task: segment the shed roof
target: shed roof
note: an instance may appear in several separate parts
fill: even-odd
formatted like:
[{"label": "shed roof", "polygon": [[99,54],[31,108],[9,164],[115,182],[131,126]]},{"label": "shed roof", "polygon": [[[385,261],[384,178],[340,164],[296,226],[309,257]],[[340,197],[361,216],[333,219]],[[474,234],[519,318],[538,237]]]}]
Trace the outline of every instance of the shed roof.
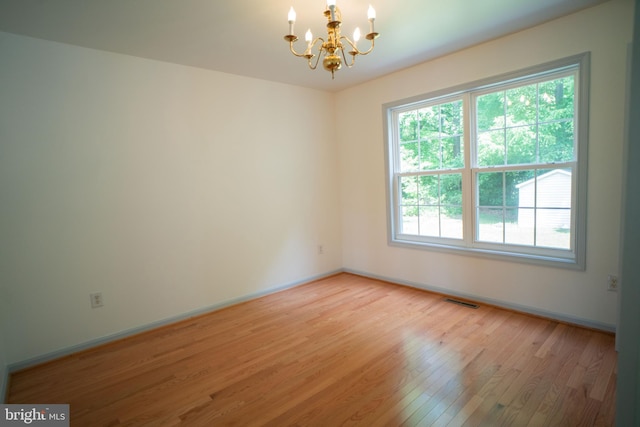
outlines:
[{"label": "shed roof", "polygon": [[516,185],[515,187],[519,189],[526,186],[533,185],[538,178],[538,181],[548,179],[559,174],[571,177],[571,172],[560,169],[556,169],[549,172],[539,176],[535,177]]}]

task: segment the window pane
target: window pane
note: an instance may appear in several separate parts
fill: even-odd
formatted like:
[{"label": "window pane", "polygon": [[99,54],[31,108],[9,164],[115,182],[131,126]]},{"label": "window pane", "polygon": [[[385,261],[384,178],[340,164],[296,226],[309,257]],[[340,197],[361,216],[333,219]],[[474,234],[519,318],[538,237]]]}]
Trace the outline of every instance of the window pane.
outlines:
[{"label": "window pane", "polygon": [[442,212],[441,219],[441,223],[442,237],[459,239],[463,239],[463,230],[462,207],[452,206],[444,206],[441,211]]},{"label": "window pane", "polygon": [[483,131],[493,129],[505,127],[505,119],[504,92],[497,92],[479,96],[477,99],[477,127],[479,131]]},{"label": "window pane", "polygon": [[430,107],[421,109],[419,112],[420,120],[420,138],[423,139],[434,138],[438,138],[440,134],[439,115],[439,106],[432,106]]},{"label": "window pane", "polygon": [[[534,246],[533,209],[524,208],[520,209],[505,209],[505,243],[510,244]],[[530,217],[531,221],[527,221],[525,217]]]},{"label": "window pane", "polygon": [[402,207],[401,210],[401,233],[407,234],[418,235],[418,222],[417,209],[414,207]]},{"label": "window pane", "polygon": [[442,168],[447,169],[460,168],[464,167],[463,148],[463,140],[461,136],[455,136],[457,137],[446,138],[442,139]]},{"label": "window pane", "polygon": [[446,136],[451,136],[462,135],[463,131],[462,106],[462,101],[456,101],[446,104],[442,104],[440,109],[441,117],[441,135]]},{"label": "window pane", "polygon": [[523,127],[508,128],[506,131],[507,147],[507,164],[531,164],[536,163],[536,126],[525,126]]},{"label": "window pane", "polygon": [[570,249],[570,209],[536,209],[536,242],[537,246],[566,249]]},{"label": "window pane", "polygon": [[546,122],[564,119],[573,119],[574,115],[574,76],[568,76],[559,79],[543,82],[539,84],[539,122]]},{"label": "window pane", "polygon": [[416,177],[403,177],[399,178],[400,187],[401,191],[401,200],[400,204],[403,206],[417,205],[417,199],[418,201],[417,192],[417,181]]},{"label": "window pane", "polygon": [[448,174],[446,175],[442,175],[440,184],[441,188],[441,196],[440,201],[442,205],[458,206],[462,206],[462,174]]},{"label": "window pane", "polygon": [[506,126],[519,126],[536,123],[537,117],[537,84],[514,88],[506,91],[507,106],[506,109]]},{"label": "window pane", "polygon": [[519,207],[526,207],[531,208],[535,207],[535,187],[534,182],[535,174],[535,170],[527,170],[525,171],[513,171],[505,173],[505,180],[506,206]]},{"label": "window pane", "polygon": [[477,208],[477,225],[478,235],[477,237],[478,241],[488,242],[503,243],[504,239],[504,234],[503,209],[501,208],[496,209],[492,208]]},{"label": "window pane", "polygon": [[570,121],[564,121],[545,124],[541,124],[539,127],[540,162],[544,163],[559,162],[568,162],[574,160],[574,124],[572,120]]},{"label": "window pane", "polygon": [[571,199],[572,175],[570,171],[559,169],[538,171],[536,190],[536,207],[541,208],[571,208]]},{"label": "window pane", "polygon": [[496,166],[505,164],[505,132],[502,128],[498,130],[485,132],[478,134],[477,161],[479,166]]},{"label": "window pane", "polygon": [[424,171],[429,170],[436,170],[440,169],[440,139],[428,139],[430,140],[420,141],[420,169]]},{"label": "window pane", "polygon": [[442,237],[461,239],[463,238],[462,203],[463,203],[462,188],[462,174],[447,174],[441,176],[440,184],[441,198],[441,229]]},{"label": "window pane", "polygon": [[401,171],[414,171],[418,169],[418,150],[419,146],[417,142],[413,142],[409,143],[404,143],[400,145],[400,167]]},{"label": "window pane", "polygon": [[440,237],[439,213],[439,209],[436,205],[436,207],[420,207],[420,227],[419,234],[425,236]]},{"label": "window pane", "polygon": [[503,172],[493,172],[489,173],[477,173],[478,196],[479,206],[498,206],[502,207],[504,204],[504,188],[503,184],[504,174]]},{"label": "window pane", "polygon": [[418,178],[419,182],[419,204],[425,206],[433,206],[439,204],[439,187],[438,176],[421,176]]},{"label": "window pane", "polygon": [[401,142],[413,141],[417,140],[417,117],[415,111],[409,111],[411,112],[399,113],[400,139]]}]

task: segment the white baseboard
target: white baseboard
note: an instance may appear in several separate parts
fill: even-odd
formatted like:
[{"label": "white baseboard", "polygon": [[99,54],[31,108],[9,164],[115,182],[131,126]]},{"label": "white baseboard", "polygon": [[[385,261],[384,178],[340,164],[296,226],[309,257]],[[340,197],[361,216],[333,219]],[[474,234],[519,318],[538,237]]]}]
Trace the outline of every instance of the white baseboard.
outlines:
[{"label": "white baseboard", "polygon": [[511,310],[566,323],[606,332],[616,333],[616,326],[599,322],[595,322],[590,320],[553,312],[542,310],[527,306],[484,297],[478,295],[452,291],[451,289],[427,285],[420,283],[402,280],[378,275],[351,269],[343,269],[344,272],[393,283],[433,292],[445,295],[469,300]]},{"label": "white baseboard", "polygon": [[5,380],[2,385],[6,388],[9,376],[12,373],[85,350],[134,335],[204,314],[260,297],[305,284],[310,282],[328,277],[342,272],[344,270],[341,269],[313,276],[257,292],[234,298],[212,305],[136,327],[121,331],[98,338],[90,340],[18,362],[9,364],[5,370]]}]

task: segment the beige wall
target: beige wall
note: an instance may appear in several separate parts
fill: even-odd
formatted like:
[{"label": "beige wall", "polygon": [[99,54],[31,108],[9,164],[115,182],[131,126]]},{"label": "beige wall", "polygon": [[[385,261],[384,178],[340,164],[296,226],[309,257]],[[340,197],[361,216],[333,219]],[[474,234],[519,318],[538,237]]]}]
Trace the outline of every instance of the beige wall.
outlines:
[{"label": "beige wall", "polygon": [[[618,274],[619,263],[621,183],[627,45],[631,41],[633,1],[614,0],[602,5],[517,33],[416,66],[341,92],[336,96],[340,111],[338,128],[342,186],[343,266],[347,269],[445,291],[479,298],[547,314],[553,314],[614,329],[617,314],[616,294],[606,291],[607,274]],[[587,270],[581,272],[430,251],[391,247],[387,244],[387,223],[385,189],[383,126],[381,106],[386,103],[502,74],[580,53],[591,50],[591,91],[588,196]]]},{"label": "beige wall", "polygon": [[[154,322],[335,271],[341,267],[338,183],[335,141],[321,124],[331,120],[333,95],[307,89],[0,33],[0,87],[0,234],[2,241],[0,281],[5,287],[6,361],[10,364]],[[105,307],[91,310],[89,293],[102,291]],[[325,246],[324,256],[316,253],[319,242]]]}]

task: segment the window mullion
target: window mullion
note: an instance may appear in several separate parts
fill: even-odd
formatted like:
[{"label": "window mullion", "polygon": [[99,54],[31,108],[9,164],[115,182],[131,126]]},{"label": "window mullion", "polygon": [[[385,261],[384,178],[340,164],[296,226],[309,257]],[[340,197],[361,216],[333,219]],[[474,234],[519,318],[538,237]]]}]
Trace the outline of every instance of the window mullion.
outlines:
[{"label": "window mullion", "polygon": [[463,123],[464,159],[463,182],[463,240],[467,246],[471,246],[475,239],[474,210],[475,212],[474,182],[472,170],[475,160],[475,143],[472,144],[475,138],[474,132],[471,130],[475,128],[475,109],[472,103],[474,99],[469,92],[462,96],[463,104],[463,116],[465,119]]}]

